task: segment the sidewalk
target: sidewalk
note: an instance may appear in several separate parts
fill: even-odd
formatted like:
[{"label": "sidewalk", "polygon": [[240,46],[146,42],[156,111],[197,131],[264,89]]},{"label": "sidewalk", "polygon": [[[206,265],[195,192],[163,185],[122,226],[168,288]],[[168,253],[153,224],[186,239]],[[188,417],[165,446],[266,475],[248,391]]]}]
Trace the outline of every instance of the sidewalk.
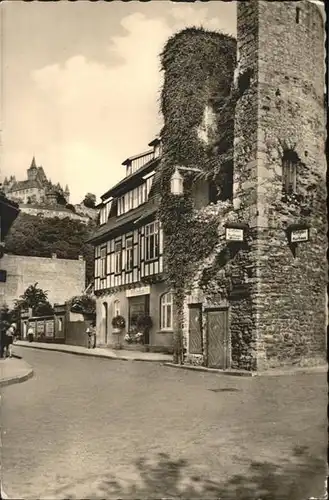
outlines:
[{"label": "sidewalk", "polygon": [[33,376],[33,371],[31,367],[24,361],[21,359],[14,358],[0,359],[0,387],[7,386],[16,383],[24,382]]},{"label": "sidewalk", "polygon": [[158,353],[131,351],[122,349],[118,350],[112,350],[109,348],[99,348],[89,349],[85,347],[60,344],[56,344],[22,341],[20,340],[15,342],[14,346],[24,347],[49,350],[60,352],[80,355],[84,355],[103,358],[120,360],[135,361],[162,362],[172,362],[172,355]]}]

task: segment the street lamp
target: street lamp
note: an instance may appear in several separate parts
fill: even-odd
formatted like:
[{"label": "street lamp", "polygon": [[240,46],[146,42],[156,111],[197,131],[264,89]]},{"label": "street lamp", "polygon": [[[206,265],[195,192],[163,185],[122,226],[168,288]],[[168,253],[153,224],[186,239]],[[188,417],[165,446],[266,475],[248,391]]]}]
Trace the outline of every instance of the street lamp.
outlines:
[{"label": "street lamp", "polygon": [[175,166],[175,170],[172,176],[171,175],[170,186],[170,190],[171,194],[179,196],[183,195],[184,190],[183,185],[183,181],[184,181],[183,177],[180,173],[179,171],[197,172],[198,173],[202,172],[202,170],[197,168],[191,167]]}]

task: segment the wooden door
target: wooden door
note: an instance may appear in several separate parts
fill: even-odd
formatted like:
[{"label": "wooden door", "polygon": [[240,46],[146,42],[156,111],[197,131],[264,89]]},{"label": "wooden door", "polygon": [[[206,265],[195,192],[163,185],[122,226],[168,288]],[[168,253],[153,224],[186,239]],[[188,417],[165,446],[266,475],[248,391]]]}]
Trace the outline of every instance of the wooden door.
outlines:
[{"label": "wooden door", "polygon": [[191,354],[203,354],[202,329],[202,310],[200,304],[190,304],[189,307],[189,335],[188,337],[189,341],[188,352]]},{"label": "wooden door", "polygon": [[228,309],[218,309],[216,310],[209,310],[207,313],[207,329],[208,351],[208,367],[224,369],[230,367],[229,358],[229,347],[228,324]]}]

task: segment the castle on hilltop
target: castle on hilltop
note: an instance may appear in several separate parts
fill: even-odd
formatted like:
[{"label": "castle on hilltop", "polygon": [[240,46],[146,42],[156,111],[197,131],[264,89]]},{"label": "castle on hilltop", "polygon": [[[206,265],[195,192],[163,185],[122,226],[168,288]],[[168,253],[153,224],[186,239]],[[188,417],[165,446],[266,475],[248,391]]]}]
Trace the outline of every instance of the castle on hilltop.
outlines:
[{"label": "castle on hilltop", "polygon": [[59,183],[53,184],[47,177],[42,166],[37,166],[34,156],[30,166],[27,170],[27,179],[22,181],[17,181],[15,176],[10,176],[9,180],[5,177],[2,187],[8,198],[19,203],[28,204],[45,204],[50,205],[65,204],[69,203],[70,193],[67,184],[64,191]]}]

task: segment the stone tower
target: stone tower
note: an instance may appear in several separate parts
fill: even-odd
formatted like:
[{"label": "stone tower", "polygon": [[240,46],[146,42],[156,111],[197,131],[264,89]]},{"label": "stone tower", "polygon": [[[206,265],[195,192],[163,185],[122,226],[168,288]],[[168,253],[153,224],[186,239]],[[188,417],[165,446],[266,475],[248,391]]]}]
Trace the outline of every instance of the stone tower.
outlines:
[{"label": "stone tower", "polygon": [[[324,90],[325,85],[324,66],[324,23],[319,7],[308,1],[271,2],[260,0],[238,3],[238,67],[236,82],[240,96],[237,102],[235,119],[234,184],[234,206],[242,220],[248,223],[251,229],[252,241],[250,249],[253,264],[252,295],[255,340],[257,344],[256,363],[258,369],[289,363],[314,363],[326,357],[326,257],[327,237],[325,133]],[[297,224],[304,228],[309,227],[309,240],[295,244],[289,240],[290,229]]]},{"label": "stone tower", "polygon": [[36,179],[38,173],[38,169],[36,165],[35,158],[34,156],[31,163],[31,164],[28,170],[27,171],[28,180],[30,180],[31,181]]},{"label": "stone tower", "polygon": [[70,198],[70,193],[68,185],[66,183],[65,191],[64,192],[64,196],[67,204],[68,202],[69,204]]}]

